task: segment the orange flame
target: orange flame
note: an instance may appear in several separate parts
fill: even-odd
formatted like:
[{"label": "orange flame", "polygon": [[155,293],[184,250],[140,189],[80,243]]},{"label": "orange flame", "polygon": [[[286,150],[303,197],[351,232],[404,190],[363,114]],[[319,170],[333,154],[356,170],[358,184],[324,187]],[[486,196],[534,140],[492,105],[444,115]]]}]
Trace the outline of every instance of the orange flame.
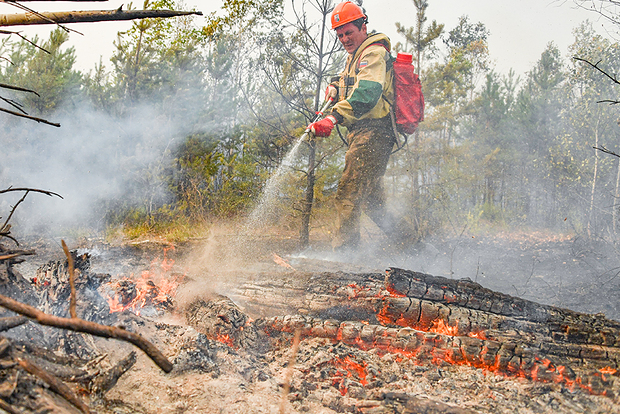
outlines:
[{"label": "orange flame", "polygon": [[367,369],[367,364],[365,361],[361,364],[353,360],[350,356],[346,356],[344,359],[337,357],[333,360],[333,365],[337,367],[339,371],[336,373],[336,377],[332,381],[332,385],[334,386],[338,385],[338,389],[343,396],[348,392],[348,388],[345,385],[344,378],[353,378],[364,386],[368,384],[367,378],[368,374]]},{"label": "orange flame", "polygon": [[450,336],[454,336],[458,335],[458,323],[454,326],[450,326],[445,323],[443,319],[437,319],[433,321],[431,326],[428,331],[431,332]]},{"label": "orange flame", "polygon": [[[115,293],[107,297],[110,313],[119,312],[129,310],[139,315],[140,309],[147,305],[151,305],[157,307],[166,307],[170,305],[172,299],[175,295],[178,287],[186,274],[177,274],[171,273],[174,264],[174,260],[167,257],[167,252],[175,247],[171,246],[164,249],[163,260],[158,257],[153,260],[150,265],[150,270],[142,271],[140,278],[135,280],[133,273],[127,278],[123,278],[107,284]],[[129,286],[129,291],[123,293],[122,291],[124,286]]]}]

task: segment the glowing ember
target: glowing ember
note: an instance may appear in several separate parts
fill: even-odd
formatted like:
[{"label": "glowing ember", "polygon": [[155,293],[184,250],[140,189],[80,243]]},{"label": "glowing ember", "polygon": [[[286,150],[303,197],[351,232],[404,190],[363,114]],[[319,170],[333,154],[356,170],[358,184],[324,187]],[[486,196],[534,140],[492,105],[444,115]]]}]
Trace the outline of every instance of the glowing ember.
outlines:
[{"label": "glowing ember", "polygon": [[428,331],[430,332],[447,335],[454,336],[458,335],[458,324],[454,326],[450,326],[445,323],[443,319],[435,319],[432,324]]},{"label": "glowing ember", "polygon": [[218,333],[215,339],[220,342],[225,344],[232,348],[235,348],[233,340],[229,334],[225,334],[223,335]]}]

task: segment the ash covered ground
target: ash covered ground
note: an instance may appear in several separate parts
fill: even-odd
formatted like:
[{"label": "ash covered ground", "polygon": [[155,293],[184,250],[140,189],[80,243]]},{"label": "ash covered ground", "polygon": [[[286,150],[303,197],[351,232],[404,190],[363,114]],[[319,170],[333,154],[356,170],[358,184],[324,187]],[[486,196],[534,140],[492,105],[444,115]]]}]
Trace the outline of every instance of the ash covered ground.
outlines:
[{"label": "ash covered ground", "polygon": [[[210,342],[204,364],[163,374],[143,355],[108,395],[109,405],[101,408],[101,412],[257,413],[296,412],[331,413],[335,412],[386,413],[407,412],[396,393],[445,404],[442,412],[450,412],[450,407],[484,413],[543,413],[620,412],[620,406],[608,397],[591,395],[581,390],[568,390],[560,385],[505,377],[467,366],[423,365],[394,354],[361,351],[344,344],[335,344],[319,337],[301,340],[292,370],[289,370],[293,337],[261,353]],[[225,232],[178,246],[168,254],[176,260],[175,267],[186,272],[186,278],[176,297],[177,310],[165,314],[129,317],[127,324],[160,346],[166,355],[178,357],[186,346],[201,341],[200,333],[187,324],[183,316],[184,306],[199,297],[233,296],[236,287],[247,282],[301,277],[305,274],[323,272],[382,272],[388,267],[398,267],[450,278],[468,278],[490,289],[537,302],[587,313],[603,313],[610,319],[620,320],[616,299],[620,289],[619,256],[613,243],[539,234],[501,234],[483,237],[435,238],[403,251],[382,243],[367,245],[355,254],[345,256],[332,254],[321,242],[306,251],[297,250],[295,237],[240,240],[237,235]],[[138,274],[163,252],[166,243],[145,241],[114,246],[96,241],[82,240],[79,248],[91,253],[93,270],[117,277]],[[339,384],[316,373],[333,356],[346,356],[372,367],[373,381],[363,381],[342,371]],[[29,241],[28,245],[40,253],[17,267],[26,279],[44,262],[62,257],[62,250],[50,241]],[[131,347],[115,341],[97,340],[100,351],[123,356]],[[281,404],[283,385],[288,375],[291,382],[284,409]],[[249,318],[277,315],[278,310],[260,315],[247,314]],[[372,405],[382,397],[384,402],[380,407]],[[244,303],[236,303],[243,313]],[[388,393],[394,401],[385,402]]]}]

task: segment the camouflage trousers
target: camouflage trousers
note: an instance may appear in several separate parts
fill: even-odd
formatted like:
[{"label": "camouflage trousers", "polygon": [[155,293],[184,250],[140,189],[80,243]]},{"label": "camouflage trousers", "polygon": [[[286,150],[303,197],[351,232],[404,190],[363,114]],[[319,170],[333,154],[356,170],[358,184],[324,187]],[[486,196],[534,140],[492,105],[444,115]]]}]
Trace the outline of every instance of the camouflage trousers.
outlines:
[{"label": "camouflage trousers", "polygon": [[336,229],[332,244],[334,249],[357,247],[360,240],[360,218],[363,210],[383,231],[392,224],[385,208],[385,198],[383,186],[383,178],[395,140],[390,117],[379,119],[361,121],[349,130],[347,137],[349,147],[345,155],[345,167],[339,183],[335,199],[336,216]]}]

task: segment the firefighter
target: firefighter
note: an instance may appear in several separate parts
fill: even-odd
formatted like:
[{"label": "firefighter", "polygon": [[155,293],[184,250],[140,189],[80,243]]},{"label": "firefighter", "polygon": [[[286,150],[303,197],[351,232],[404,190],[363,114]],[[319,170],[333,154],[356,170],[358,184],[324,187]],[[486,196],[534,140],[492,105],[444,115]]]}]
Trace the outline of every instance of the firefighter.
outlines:
[{"label": "firefighter", "polygon": [[384,34],[367,31],[367,17],[362,9],[349,0],[336,5],[331,16],[332,26],[344,48],[349,54],[344,71],[337,82],[330,84],[326,91],[326,97],[338,98],[332,108],[331,114],[309,126],[315,136],[325,137],[330,135],[335,125],[342,125],[348,128],[347,140],[348,146],[345,156],[345,167],[335,196],[336,220],[336,229],[332,243],[334,250],[356,250],[360,240],[360,218],[363,210],[389,237],[395,232],[394,221],[386,211],[382,180],[395,142],[394,132],[390,116],[390,103],[394,97],[392,63],[389,38]]}]

